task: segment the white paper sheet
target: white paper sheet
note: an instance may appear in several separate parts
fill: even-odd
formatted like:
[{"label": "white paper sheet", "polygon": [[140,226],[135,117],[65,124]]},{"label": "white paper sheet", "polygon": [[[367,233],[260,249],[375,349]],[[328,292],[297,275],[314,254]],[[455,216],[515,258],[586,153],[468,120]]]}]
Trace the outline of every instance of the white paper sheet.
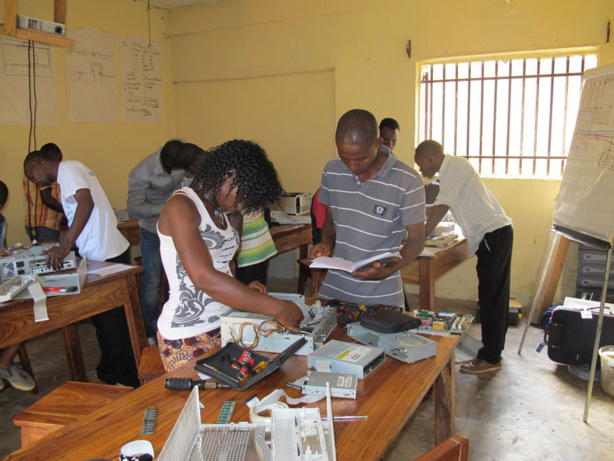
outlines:
[{"label": "white paper sheet", "polygon": [[147,40],[137,37],[128,37],[120,41],[121,55],[122,117],[123,121],[140,122],[151,122],[158,123],[162,122],[161,107],[161,87],[162,83],[161,72],[160,46],[156,43],[149,44]]},{"label": "white paper sheet", "polygon": [[115,273],[121,272],[127,270],[131,268],[131,266],[122,264],[116,264],[114,265],[89,271],[87,273],[102,276],[109,275]]},{"label": "white paper sheet", "polygon": [[67,33],[68,37],[75,40],[75,46],[74,50],[66,49],[66,72],[68,103],[68,117],[70,122],[112,123],[117,121],[117,101],[114,62],[114,46],[115,42],[113,34],[89,28],[83,28]]},{"label": "white paper sheet", "polygon": [[31,118],[29,103],[31,100],[32,114],[32,123],[36,122],[36,125],[54,125],[59,124],[59,120],[55,69],[53,48],[49,45],[33,42],[29,49],[28,41],[16,38],[0,37],[0,124],[7,125],[29,125]]}]

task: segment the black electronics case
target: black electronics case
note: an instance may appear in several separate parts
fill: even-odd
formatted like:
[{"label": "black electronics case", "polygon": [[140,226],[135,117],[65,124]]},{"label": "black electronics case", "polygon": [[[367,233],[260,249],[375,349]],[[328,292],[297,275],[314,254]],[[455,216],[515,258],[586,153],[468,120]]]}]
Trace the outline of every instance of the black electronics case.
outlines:
[{"label": "black electronics case", "polygon": [[[548,355],[550,359],[558,363],[577,366],[591,363],[598,320],[599,308],[591,309],[592,318],[582,318],[581,310],[562,307],[558,307],[553,310],[551,319],[546,332],[548,339]],[[601,338],[598,346],[614,345],[614,316],[604,313]]]},{"label": "black electronics case", "polygon": [[[195,370],[218,380],[238,390],[244,390],[280,368],[284,362],[304,345],[307,341],[304,337],[300,337],[294,343],[274,358],[270,359],[263,355],[232,342],[227,343],[222,349],[208,357],[197,361],[195,366]],[[241,369],[248,364],[246,370]]]},{"label": "black electronics case", "polygon": [[419,328],[421,325],[421,320],[411,316],[406,315],[400,312],[390,311],[380,311],[369,315],[364,315],[361,317],[360,324],[364,327],[368,329],[383,333],[393,333],[406,331],[412,329]]}]

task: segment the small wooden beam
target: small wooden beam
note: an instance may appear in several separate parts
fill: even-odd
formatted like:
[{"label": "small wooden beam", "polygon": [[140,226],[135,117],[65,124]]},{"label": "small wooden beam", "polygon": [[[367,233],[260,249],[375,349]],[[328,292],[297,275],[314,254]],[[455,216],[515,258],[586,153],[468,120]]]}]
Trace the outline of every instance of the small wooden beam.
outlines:
[{"label": "small wooden beam", "polygon": [[66,0],[54,0],[54,22],[66,25]]},{"label": "small wooden beam", "polygon": [[16,27],[16,20],[18,8],[18,4],[17,0],[4,0],[4,34],[9,35],[15,36],[17,28]]}]

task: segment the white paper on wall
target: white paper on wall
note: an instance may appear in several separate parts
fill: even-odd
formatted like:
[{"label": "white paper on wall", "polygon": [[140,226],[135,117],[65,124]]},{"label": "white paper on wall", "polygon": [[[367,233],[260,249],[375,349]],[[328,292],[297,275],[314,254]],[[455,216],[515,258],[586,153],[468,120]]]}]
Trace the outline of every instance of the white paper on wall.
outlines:
[{"label": "white paper on wall", "polygon": [[66,72],[68,103],[68,120],[74,122],[112,123],[117,121],[117,97],[114,64],[114,38],[113,34],[89,28],[81,28],[75,31],[68,31],[68,37],[75,40],[75,46],[73,50],[66,49]]},{"label": "white paper on wall", "polygon": [[50,45],[32,42],[29,49],[28,41],[16,38],[6,37],[0,37],[0,124],[9,125],[29,125],[31,121],[37,125],[52,125],[59,124],[55,68],[53,51]]},{"label": "white paper on wall", "polygon": [[122,80],[121,84],[122,104],[122,117],[123,121],[142,122],[151,122],[158,123],[162,122],[161,109],[161,73],[160,46],[156,43],[149,44],[148,40],[137,37],[128,37],[120,40]]}]

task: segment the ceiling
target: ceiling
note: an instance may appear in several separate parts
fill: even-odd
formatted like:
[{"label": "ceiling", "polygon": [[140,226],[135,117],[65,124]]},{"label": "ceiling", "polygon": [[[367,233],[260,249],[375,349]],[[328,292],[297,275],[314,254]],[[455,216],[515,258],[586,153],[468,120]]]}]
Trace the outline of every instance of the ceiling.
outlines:
[{"label": "ceiling", "polygon": [[[170,9],[187,6],[198,4],[216,3],[224,0],[149,0],[149,4],[154,7],[165,9]],[[143,3],[148,3],[148,0],[137,0]]]}]

